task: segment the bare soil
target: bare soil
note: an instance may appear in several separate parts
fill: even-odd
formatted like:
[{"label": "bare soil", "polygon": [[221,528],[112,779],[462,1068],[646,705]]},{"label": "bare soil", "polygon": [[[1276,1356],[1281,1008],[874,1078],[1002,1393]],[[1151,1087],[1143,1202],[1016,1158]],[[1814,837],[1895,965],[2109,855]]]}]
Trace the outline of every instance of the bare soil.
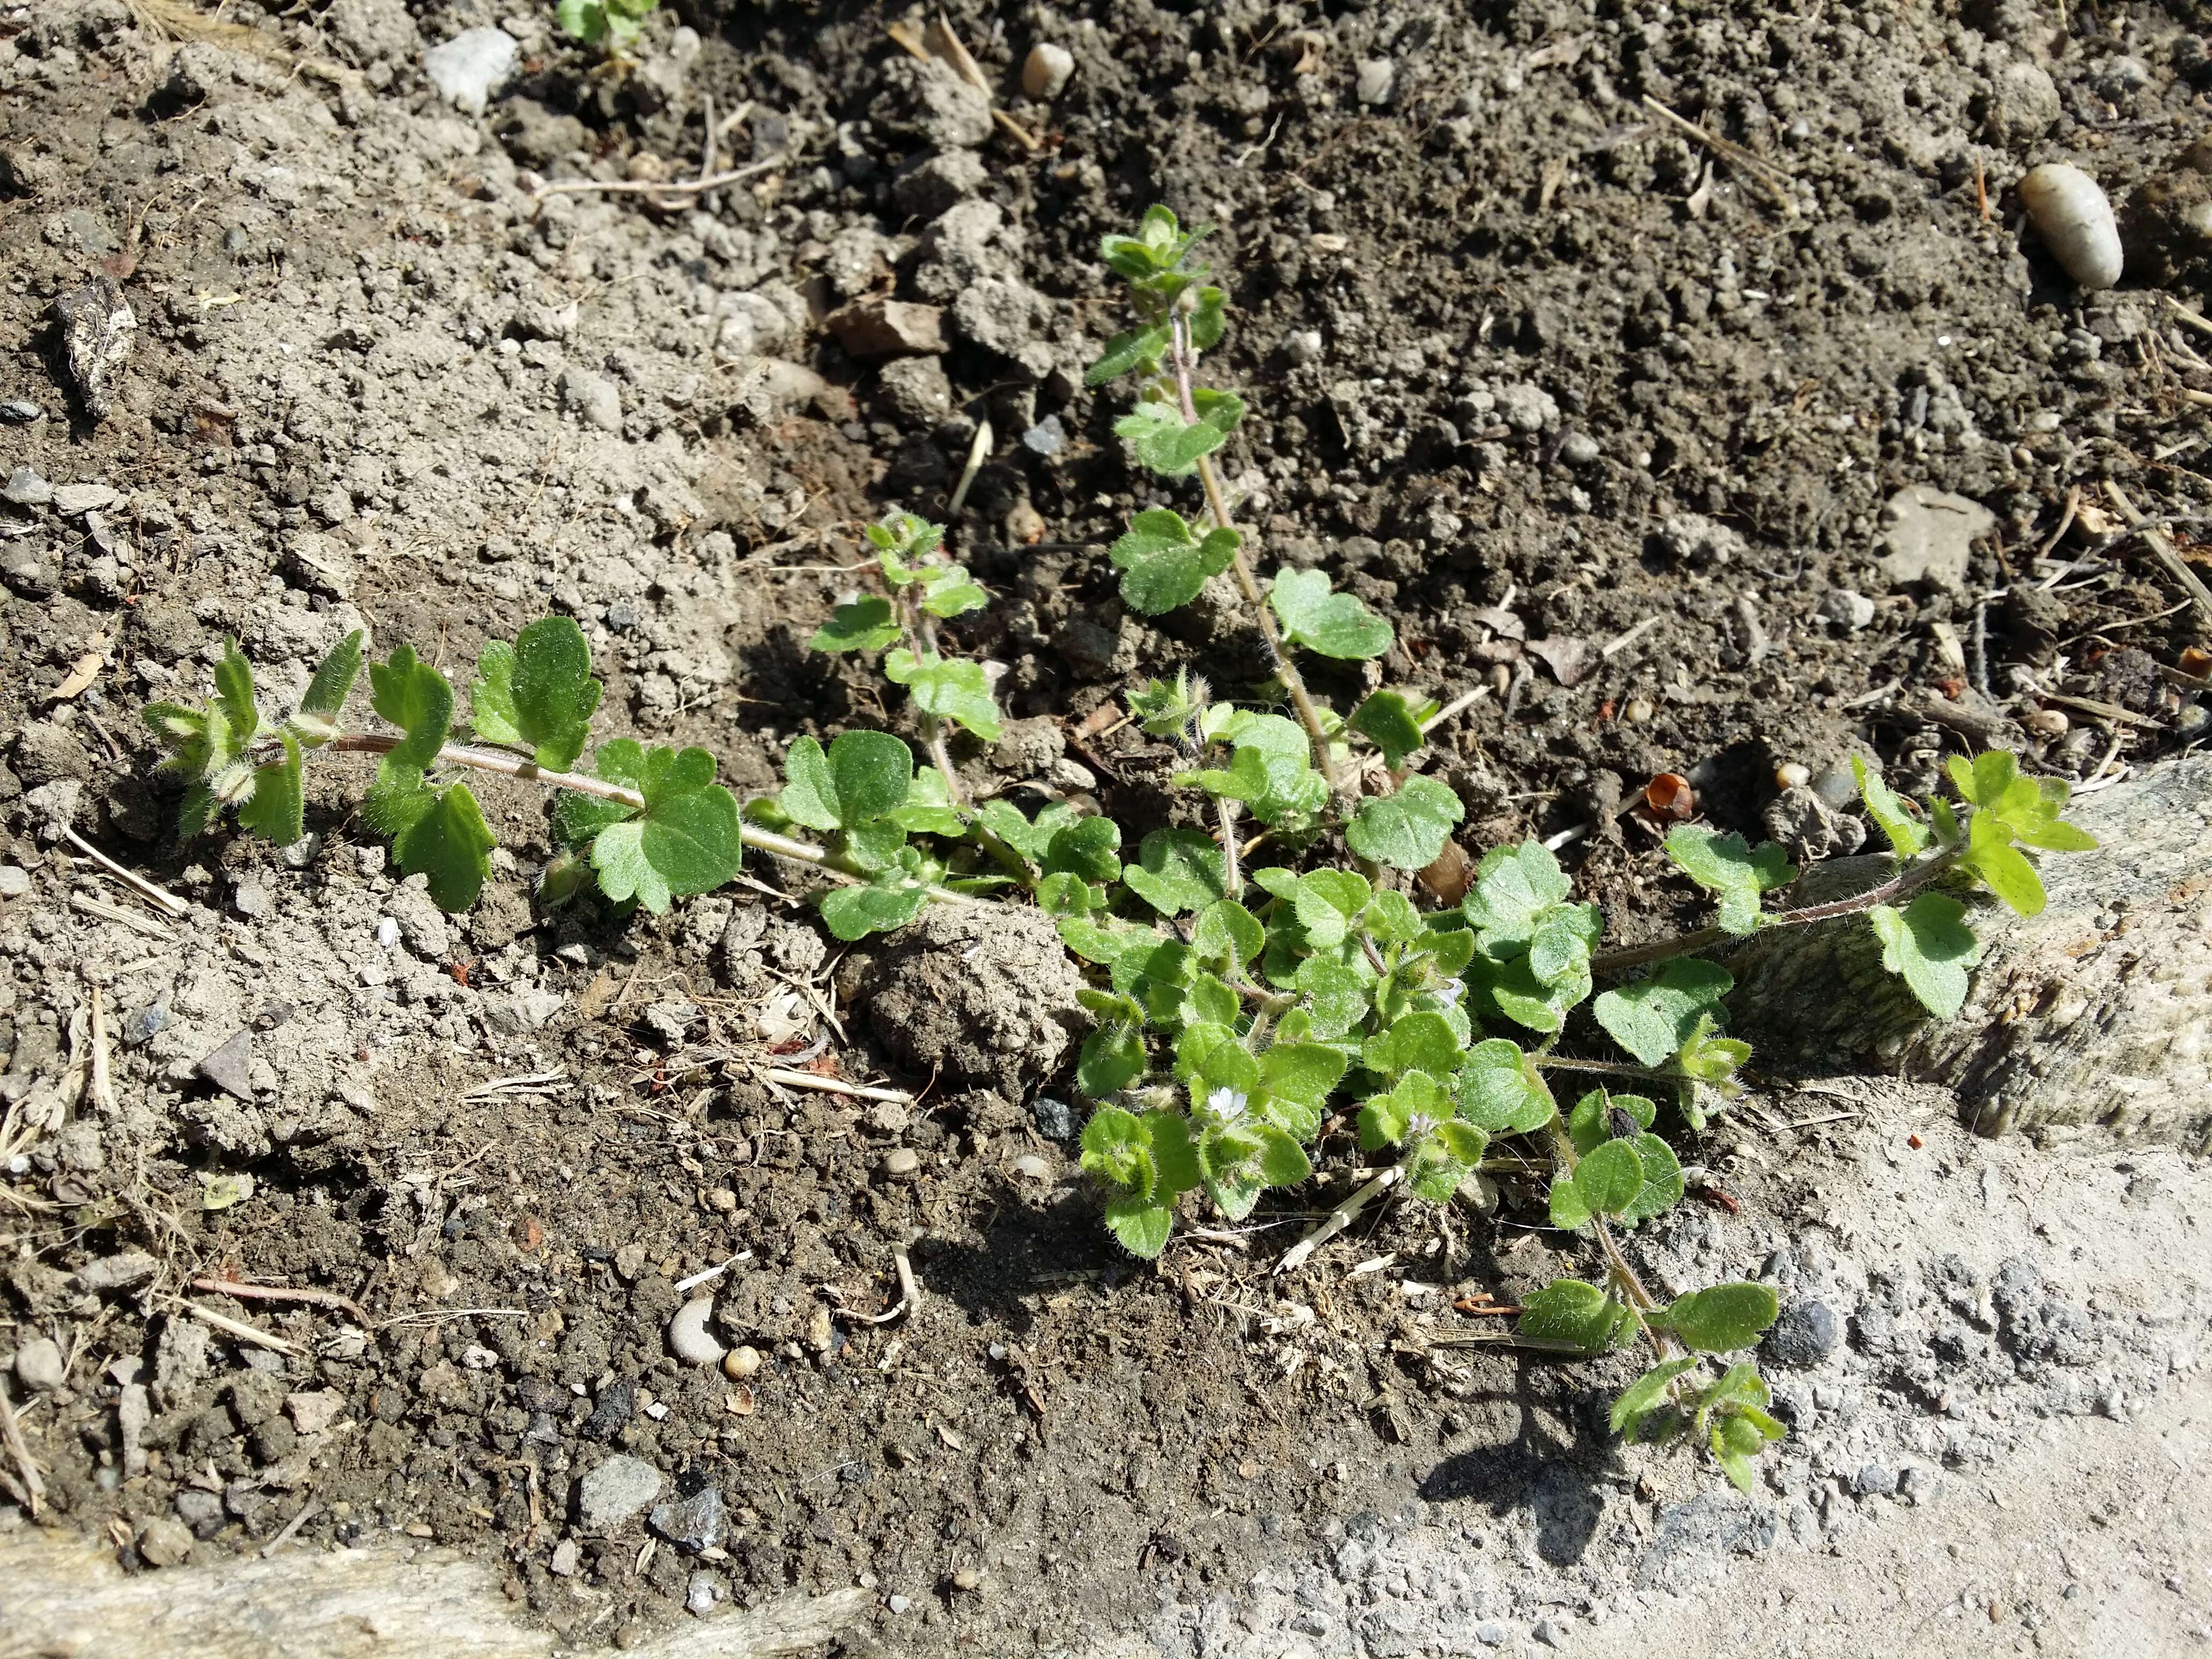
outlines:
[{"label": "bare soil", "polygon": [[[1236,696],[1265,670],[1228,594],[1158,623],[1123,613],[1102,546],[1133,507],[1173,498],[1133,472],[1081,369],[1118,325],[1095,244],[1157,198],[1206,223],[1235,307],[1218,371],[1255,408],[1229,459],[1271,561],[1322,568],[1395,621],[1389,657],[1317,676],[1340,702],[1379,679],[1446,699],[1488,684],[1425,763],[1462,796],[1467,847],[1558,834],[1617,939],[1662,932],[1696,909],[1635,804],[1656,774],[1686,775],[1709,822],[1848,851],[1863,827],[1781,793],[1778,767],[1821,778],[1861,751],[1925,790],[1947,752],[2005,740],[2051,773],[2099,781],[2194,744],[2206,711],[2166,677],[2206,622],[2124,527],[2106,483],[2190,540],[2206,505],[2204,258],[2166,216],[2134,216],[2123,286],[2080,294],[2021,222],[2012,186],[2038,161],[2072,159],[2112,195],[2188,193],[2210,76],[2187,7],[1854,9],[1553,4],[948,9],[1034,152],[860,7],[750,6],[655,19],[627,75],[527,17],[477,5],[341,0],[216,33],[112,0],[0,9],[0,396],[40,414],[0,428],[1,1045],[0,1352],[52,1520],[113,1540],[130,1567],[258,1551],[307,1509],[295,1548],[424,1539],[500,1565],[520,1612],[582,1650],[802,1590],[878,1595],[843,1653],[1396,1654],[1623,1650],[1635,1632],[1700,1630],[1699,1651],[2075,1651],[2129,1629],[2160,1653],[2206,1639],[2201,1437],[2204,1167],[2179,1150],[1978,1141],[1939,1094],[1780,1081],[1685,1152],[1711,1190],[1638,1244],[1661,1283],[1765,1274],[1809,1338],[1775,1373],[1793,1435],[1752,1498],[1605,1434],[1601,1400],[1632,1372],[1456,1346],[1468,1295],[1510,1299],[1580,1262],[1510,1185],[1494,1216],[1387,1209],[1285,1279],[1273,1258],[1358,1176],[1351,1135],[1328,1139],[1325,1177],[1250,1236],[1179,1243],[1156,1269],[1118,1254],[1075,1167],[1056,963],[1023,934],[949,945],[968,973],[840,953],[775,869],[659,921],[534,908],[543,800],[521,785],[483,792],[503,846],[478,908],[443,917],[353,819],[362,772],[318,765],[303,848],[175,836],[137,707],[203,688],[225,635],[241,640],[275,704],[354,626],[465,672],[481,645],[550,610],[582,623],[608,684],[604,731],[705,744],[741,791],[773,788],[793,736],[912,725],[891,687],[803,643],[857,577],[858,526],[893,505],[938,513],[983,419],[994,441],[953,536],[996,602],[960,642],[1001,665],[1008,740],[958,757],[979,792],[1041,783],[1145,830],[1188,810],[1135,728],[1081,737],[1091,710],[1186,662]],[[1790,1611],[1838,1558],[1873,1578],[1891,1529],[1965,1562],[1909,1635],[1863,1598],[1833,1639]],[[138,324],[104,421],[64,396],[53,301],[105,270]],[[944,307],[947,349],[885,362],[849,356],[821,319],[871,293]],[[424,79],[424,48],[504,21],[519,62],[479,115]],[[765,1358],[742,1382],[671,1353],[680,1283],[729,1259],[714,1328]],[[760,171],[698,197],[531,193],[534,182],[691,176],[714,160]],[[1911,488],[1978,503],[1988,526],[1915,558]],[[656,1472],[655,1497],[595,1525],[582,1479],[622,1454]],[[2055,1568],[1983,1511],[2022,1489],[2043,1493]],[[1034,40],[1065,43],[1077,70],[1049,105],[1017,90]],[[65,826],[185,901],[163,914],[87,862]],[[918,1095],[877,1102],[773,1082],[773,1066]],[[2180,1467],[2130,1498],[2126,1457],[2164,1432]],[[85,1094],[95,994],[112,1047],[112,1100]],[[925,1300],[890,1321],[893,1243],[906,1244]],[[335,1294],[313,1304],[193,1287],[195,1279]],[[31,1389],[22,1356],[46,1340],[64,1379]],[[1647,99],[1759,159],[1732,162]]]}]

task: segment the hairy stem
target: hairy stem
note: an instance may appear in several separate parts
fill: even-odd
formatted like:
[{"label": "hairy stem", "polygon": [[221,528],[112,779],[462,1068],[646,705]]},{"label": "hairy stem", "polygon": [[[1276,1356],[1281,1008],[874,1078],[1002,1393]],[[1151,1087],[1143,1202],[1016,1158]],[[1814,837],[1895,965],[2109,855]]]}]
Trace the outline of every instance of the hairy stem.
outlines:
[{"label": "hairy stem", "polygon": [[[1640,1331],[1663,1360],[1674,1352],[1671,1339],[1650,1327],[1644,1315],[1659,1305],[1627,1261],[1603,1216],[1593,1217],[1595,1231],[1606,1260],[1610,1280],[1616,1285]],[[1580,1158],[1563,1121],[1555,1115],[1549,1127],[1554,1154],[1554,1166],[1562,1176],[1571,1178]]]},{"label": "hairy stem", "polygon": [[1680,1084],[1690,1080],[1680,1073],[1631,1063],[1580,1059],[1541,1053],[1528,1056],[1539,1068],[1596,1073],[1646,1081]]},{"label": "hairy stem", "polygon": [[[1195,463],[1214,524],[1237,535],[1238,542],[1231,568],[1252,613],[1274,670],[1312,742],[1316,766],[1334,794],[1340,787],[1326,732],[1317,708],[1284,646],[1276,621],[1260,588],[1246,550],[1248,536],[1234,524],[1220,477],[1210,456],[1200,456]],[[1179,314],[1170,319],[1171,356],[1182,414],[1187,423],[1199,423],[1192,387],[1196,353],[1190,344],[1187,317]]]},{"label": "hairy stem", "polygon": [[[1805,926],[1865,911],[1908,897],[1940,880],[1965,854],[1967,846],[1962,833],[1960,842],[1917,863],[1903,866],[1886,881],[1863,892],[1826,902],[1774,913],[1761,918],[1761,928]],[[1590,963],[1592,974],[1609,973],[1699,952],[1743,937],[1713,926],[1668,939],[1594,955]]]},{"label": "hairy stem", "polygon": [[[522,780],[607,800],[642,811],[647,804],[640,793],[589,775],[548,770],[525,757],[506,752],[449,743],[441,748],[434,763],[459,767]],[[835,877],[852,879],[851,872],[842,870],[827,848],[741,823],[742,842],[777,857],[817,867]],[[390,753],[404,739],[396,735],[351,733],[333,738],[325,747],[334,751],[378,754]]]},{"label": "hairy stem", "polygon": [[[955,809],[965,814],[971,806],[951,759],[947,735],[939,717],[917,708],[927,749],[946,788],[948,799]],[[936,655],[937,647],[933,623],[920,608],[917,585],[910,585],[901,592],[900,599],[908,647],[918,662],[925,654]]]}]

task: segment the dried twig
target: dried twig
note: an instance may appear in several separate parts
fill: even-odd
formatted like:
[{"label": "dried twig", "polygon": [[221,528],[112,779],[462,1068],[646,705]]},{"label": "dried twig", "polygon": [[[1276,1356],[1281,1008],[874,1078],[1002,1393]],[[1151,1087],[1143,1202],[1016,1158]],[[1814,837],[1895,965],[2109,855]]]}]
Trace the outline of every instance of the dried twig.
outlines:
[{"label": "dried twig", "polygon": [[916,1097],[911,1093],[902,1090],[857,1085],[811,1073],[772,1066],[764,1073],[767,1080],[791,1087],[875,1101],[910,1105]]},{"label": "dried twig", "polygon": [[1789,189],[1790,175],[1778,167],[1752,152],[1683,118],[1652,96],[1645,94],[1641,101],[1644,106],[1686,137],[1692,137],[1737,167],[1764,190],[1791,216],[1797,215],[1797,205]]},{"label": "dried twig", "polygon": [[1401,1178],[1402,1167],[1393,1164],[1358,1188],[1328,1213],[1312,1231],[1285,1251],[1273,1270],[1277,1276],[1293,1271],[1303,1266],[1320,1246],[1349,1227],[1366,1206]]},{"label": "dried twig", "polygon": [[281,1531],[258,1552],[263,1559],[270,1559],[295,1536],[304,1523],[320,1510],[319,1503],[311,1495]]},{"label": "dried twig", "polygon": [[789,158],[788,152],[779,152],[775,155],[718,173],[706,175],[693,180],[570,180],[542,183],[529,192],[532,201],[542,201],[555,195],[596,193],[607,194],[640,194],[658,197],[692,195],[720,188],[785,164]]},{"label": "dried twig", "polygon": [[364,1328],[372,1323],[369,1316],[354,1301],[342,1293],[308,1287],[258,1285],[210,1276],[198,1276],[188,1280],[189,1288],[207,1293],[228,1296],[236,1299],[297,1303],[336,1308],[346,1311]]},{"label": "dried twig", "polygon": [[0,1442],[3,1442],[20,1470],[20,1484],[26,1508],[33,1521],[39,1518],[46,1490],[42,1476],[21,1433],[5,1382],[0,1382]]},{"label": "dried twig", "polygon": [[71,907],[87,914],[117,923],[148,937],[165,940],[173,938],[168,929],[153,920],[106,902],[86,894],[76,893],[70,896]]},{"label": "dried twig", "polygon": [[2181,586],[2208,624],[2212,623],[2212,592],[2179,556],[2169,538],[2137,509],[2115,481],[2106,480],[2104,488],[2108,497],[2164,568]]},{"label": "dried twig", "polygon": [[231,1319],[198,1304],[179,1298],[172,1298],[177,1306],[213,1328],[251,1344],[280,1353],[296,1356],[305,1352],[301,1346],[289,1339],[263,1331],[245,1322]]}]

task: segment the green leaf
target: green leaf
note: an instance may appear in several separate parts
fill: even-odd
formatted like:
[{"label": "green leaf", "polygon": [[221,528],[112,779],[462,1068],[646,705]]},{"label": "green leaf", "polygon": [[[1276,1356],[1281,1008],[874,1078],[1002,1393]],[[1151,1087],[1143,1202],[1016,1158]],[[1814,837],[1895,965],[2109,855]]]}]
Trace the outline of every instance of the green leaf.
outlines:
[{"label": "green leaf", "polygon": [[884,869],[868,885],[837,887],[824,892],[820,902],[822,913],[834,936],[849,943],[875,933],[890,933],[908,924],[928,901],[927,891],[904,865]]},{"label": "green leaf", "polygon": [[260,833],[281,846],[297,842],[304,834],[301,746],[289,729],[279,732],[283,750],[283,759],[255,769],[253,793],[237,806],[238,821],[243,828]]},{"label": "green leaf", "polygon": [[1220,447],[1243,416],[1245,404],[1232,394],[1200,391],[1192,395],[1200,419],[1187,425],[1180,411],[1164,401],[1143,401],[1115,423],[1115,432],[1129,441],[1140,464],[1169,479],[1189,476],[1200,459]]},{"label": "green leaf", "polygon": [[2018,780],[2017,757],[2007,750],[1991,750],[1977,756],[1971,763],[1958,755],[1948,757],[1947,769],[1962,799],[1971,804],[1993,809],[2000,805]]},{"label": "green leaf", "polygon": [[1659,1067],[1675,1057],[1697,1030],[1699,1016],[1716,1013],[1735,982],[1725,969],[1698,958],[1680,957],[1663,963],[1647,979],[1600,994],[1591,1010],[1601,1027],[1626,1051],[1645,1066]]},{"label": "green leaf", "polygon": [[823,653],[871,652],[887,647],[899,638],[902,631],[890,599],[880,596],[869,596],[837,606],[829,622],[817,629],[809,641],[809,649]]},{"label": "green leaf", "polygon": [[213,669],[216,694],[216,707],[227,726],[232,741],[241,750],[259,731],[259,716],[254,699],[254,684],[252,668],[234,639],[225,638],[223,655]]},{"label": "green leaf", "polygon": [[590,677],[590,652],[580,627],[571,617],[550,616],[524,627],[513,645],[494,641],[483,647],[472,692],[472,723],[477,737],[491,743],[531,749],[537,764],[548,770],[566,770],[573,765],[588,741],[591,717],[600,700],[604,684]]},{"label": "green leaf", "polygon": [[714,782],[716,763],[704,749],[655,747],[645,754],[636,787],[646,799],[643,812],[602,828],[592,845],[592,861],[606,896],[619,902],[634,897],[654,915],[665,911],[673,897],[708,891],[731,880],[738,872],[743,837],[738,806],[730,790]]},{"label": "green leaf", "polygon": [[1463,912],[1483,948],[1503,954],[1510,949],[1525,950],[1542,917],[1570,896],[1571,884],[1553,853],[1532,838],[1514,848],[1496,848],[1486,854],[1478,866],[1476,880],[1463,902]]},{"label": "green leaf", "polygon": [[1416,1011],[1399,1018],[1387,1031],[1369,1040],[1362,1050],[1361,1060],[1368,1068],[1394,1079],[1412,1073],[1425,1073],[1438,1081],[1450,1079],[1465,1056],[1449,1024],[1438,1013]]},{"label": "green leaf", "polygon": [[1190,948],[1199,957],[1241,967],[1264,948],[1265,929],[1250,911],[1235,899],[1224,898],[1210,904],[1199,913],[1193,928]]},{"label": "green leaf", "polygon": [[944,529],[910,513],[898,511],[889,514],[880,524],[866,526],[864,533],[877,550],[878,565],[888,582],[901,586],[918,579],[915,566],[937,550],[943,542]]},{"label": "green leaf", "polygon": [[1141,1036],[1132,1024],[1095,1029],[1085,1036],[1076,1070],[1079,1086],[1093,1099],[1102,1099],[1119,1092],[1144,1073],[1147,1060]]},{"label": "green leaf", "polygon": [[1971,969],[1980,960],[1980,947],[1965,921],[1965,905],[1948,895],[1925,891],[1914,898],[1902,912],[1886,905],[1873,907],[1868,915],[1883,946],[1883,968],[1903,977],[1921,1004],[1939,1018],[1950,1018],[1962,1006],[1971,985]]},{"label": "green leaf", "polygon": [[403,729],[405,737],[386,757],[384,763],[421,774],[434,763],[450,728],[454,703],[453,692],[445,676],[434,667],[417,659],[412,646],[403,644],[394,648],[385,664],[369,664],[373,705],[377,714]]},{"label": "green leaf", "polygon": [[1592,1218],[1594,1212],[1572,1176],[1563,1175],[1553,1178],[1548,1194],[1548,1219],[1553,1228],[1571,1231],[1579,1229]]},{"label": "green leaf", "polygon": [[1872,772],[1860,756],[1852,756],[1852,767],[1863,802],[1899,859],[1911,859],[1927,845],[1929,829],[1911,816],[1905,800],[1890,789],[1878,773]]},{"label": "green leaf", "polygon": [[1279,1041],[1259,1057],[1260,1087],[1276,1103],[1286,1102],[1316,1115],[1346,1071],[1349,1062],[1341,1050],[1322,1043]]},{"label": "green leaf", "polygon": [[289,725],[303,747],[319,747],[337,734],[339,717],[362,662],[363,632],[356,629],[347,635],[319,663]]},{"label": "green leaf", "polygon": [[1555,905],[1538,923],[1531,937],[1527,958],[1530,973],[1543,984],[1554,987],[1588,981],[1591,953],[1602,933],[1602,915],[1594,903]]},{"label": "green leaf", "polygon": [[1608,1418],[1611,1430],[1633,1439],[1643,1419],[1667,1401],[1668,1386],[1674,1378],[1699,1364],[1694,1356],[1664,1362],[1650,1369],[1616,1399]]},{"label": "green leaf", "polygon": [[889,733],[853,730],[836,738],[826,754],[814,738],[803,736],[794,740],[786,756],[787,786],[781,797],[783,808],[794,822],[823,832],[856,827],[892,812],[904,803],[915,775],[912,753],[904,741]]},{"label": "green leaf", "polygon": [[1369,738],[1382,750],[1386,763],[1394,770],[1402,764],[1407,756],[1426,743],[1421,720],[1436,711],[1434,702],[1426,702],[1418,706],[1397,691],[1379,690],[1368,696],[1355,710],[1349,721],[1351,728]]},{"label": "green leaf", "polygon": [[1968,825],[1968,853],[1961,861],[1964,867],[1981,880],[1998,898],[2022,917],[2032,917],[2041,913],[2047,899],[2036,869],[2014,845],[2012,830],[1989,811],[1977,811]]},{"label": "green leaf", "polygon": [[1336,947],[1350,936],[1351,925],[1370,902],[1373,890],[1365,878],[1353,872],[1324,868],[1299,878],[1293,890],[1291,908],[1309,945],[1318,951]]},{"label": "green leaf", "polygon": [[1687,1346],[1705,1352],[1726,1352],[1753,1346],[1779,1314],[1776,1292],[1765,1285],[1738,1281],[1684,1294],[1662,1312],[1651,1316],[1651,1322],[1668,1327]]},{"label": "green leaf", "polygon": [[922,576],[923,593],[920,607],[931,617],[947,619],[988,606],[989,594],[970,579],[963,566],[933,564],[925,568]]},{"label": "green leaf", "polygon": [[1170,916],[1200,909],[1225,896],[1226,871],[1221,849],[1204,833],[1189,830],[1160,830],[1148,833],[1140,845],[1138,863],[1126,866],[1122,878],[1130,890],[1163,915]]},{"label": "green leaf", "polygon": [[1000,719],[981,663],[971,659],[947,659],[932,652],[919,657],[902,647],[887,653],[883,664],[886,677],[908,687],[917,707],[938,718],[952,720],[986,741],[995,741],[1001,732]]},{"label": "green leaf", "polygon": [[1145,615],[1161,615],[1191,602],[1208,579],[1230,567],[1240,542],[1236,531],[1219,527],[1198,538],[1180,514],[1166,509],[1150,509],[1138,513],[1131,520],[1130,529],[1109,548],[1110,560],[1123,574],[1120,588],[1126,604]]},{"label": "green leaf", "polygon": [[1553,1097],[1540,1074],[1521,1049],[1509,1040],[1492,1038],[1474,1046],[1460,1074],[1457,1099],[1459,1118],[1492,1134],[1533,1132],[1551,1120],[1556,1109]]},{"label": "green leaf", "polygon": [[1287,569],[1277,573],[1268,598],[1290,639],[1325,656],[1344,659],[1363,659],[1380,655],[1390,647],[1394,636],[1389,623],[1377,617],[1356,596],[1330,591],[1328,577],[1322,572]]},{"label": "green leaf", "polygon": [[1311,1163],[1296,1139],[1279,1127],[1268,1123],[1255,1129],[1261,1144],[1256,1160],[1258,1172],[1266,1186],[1275,1187],[1295,1185],[1308,1179],[1312,1174]]},{"label": "green leaf", "polygon": [[1360,925],[1377,945],[1411,944],[1429,938],[1425,921],[1404,894],[1387,890],[1376,893],[1360,916]]},{"label": "green leaf", "polygon": [[1121,843],[1121,828],[1111,818],[1093,815],[1058,828],[1052,833],[1041,864],[1046,876],[1067,874],[1091,883],[1111,883],[1121,880],[1122,866],[1117,854]]},{"label": "green leaf", "polygon": [[1152,1194],[1155,1174],[1150,1129],[1138,1115],[1118,1107],[1103,1106],[1091,1115],[1080,1136],[1080,1167],[1108,1182],[1146,1198]]},{"label": "green leaf", "polygon": [[1629,1316],[1626,1309],[1596,1286],[1579,1280],[1560,1279],[1524,1297],[1519,1334],[1535,1340],[1569,1342],[1593,1354],[1609,1347]]},{"label": "green leaf", "polygon": [[1584,1203],[1594,1213],[1612,1214],[1628,1207],[1643,1188],[1644,1178],[1641,1160],[1634,1146],[1626,1140],[1607,1140],[1595,1147],[1576,1167],[1573,1182]]},{"label": "green leaf", "polygon": [[1170,346],[1170,329],[1165,323],[1151,325],[1115,337],[1109,343],[1101,357],[1085,370],[1085,386],[1095,388],[1136,368],[1153,373]]},{"label": "green leaf", "polygon": [[1395,868],[1419,870],[1434,862],[1465,810],[1455,793],[1442,781],[1425,775],[1407,778],[1395,794],[1361,799],[1346,831],[1346,842],[1356,855]]},{"label": "green leaf", "polygon": [[1610,1112],[1620,1111],[1640,1131],[1648,1130],[1656,1119],[1656,1107],[1649,1098],[1632,1094],[1612,1094],[1601,1088],[1586,1091],[1566,1118],[1566,1128],[1577,1153],[1586,1154],[1607,1139],[1616,1138],[1615,1127],[1609,1119]]},{"label": "green leaf", "polygon": [[1295,988],[1307,997],[1313,1036],[1325,1041],[1344,1036],[1365,1018],[1371,1006],[1373,982],[1370,977],[1333,957],[1315,955],[1299,964],[1293,979]]},{"label": "green leaf", "polygon": [[1362,1105],[1358,1115],[1359,1139],[1363,1148],[1370,1152],[1424,1136],[1437,1124],[1449,1120],[1452,1113],[1449,1100],[1437,1080],[1423,1072],[1408,1073],[1391,1091],[1371,1097]]},{"label": "green leaf", "polygon": [[1120,1198],[1109,1201],[1105,1210],[1105,1221],[1117,1240],[1133,1254],[1148,1260],[1158,1258],[1171,1235],[1173,1221],[1173,1206],[1132,1198]]},{"label": "green leaf", "polygon": [[388,756],[362,805],[363,819],[392,839],[394,858],[404,875],[425,874],[428,895],[441,909],[457,913],[471,907],[489,872],[489,854],[495,843],[471,792],[463,784],[434,790],[425,786],[420,771],[394,764]]},{"label": "green leaf", "polygon": [[1720,834],[1699,826],[1682,824],[1669,831],[1665,845],[1668,855],[1694,882],[1716,895],[1719,903],[1718,925],[1729,934],[1748,934],[1759,926],[1761,894],[1794,881],[1798,872],[1779,846],[1766,842],[1753,849],[1738,833]]},{"label": "green leaf", "polygon": [[1643,1169],[1643,1184],[1635,1198],[1619,1212],[1619,1218],[1624,1225],[1632,1226],[1670,1211],[1682,1198],[1686,1184],[1679,1161],[1671,1149],[1661,1138],[1647,1133],[1637,1135],[1632,1143]]}]

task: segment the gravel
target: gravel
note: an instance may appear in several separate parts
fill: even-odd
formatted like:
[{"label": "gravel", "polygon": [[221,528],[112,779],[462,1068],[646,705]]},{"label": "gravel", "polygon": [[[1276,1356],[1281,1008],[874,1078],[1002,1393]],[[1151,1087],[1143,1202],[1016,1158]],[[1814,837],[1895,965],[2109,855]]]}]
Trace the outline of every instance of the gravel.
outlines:
[{"label": "gravel", "polygon": [[578,1485],[578,1510],[580,1522],[588,1532],[612,1531],[653,1503],[663,1487],[663,1477],[651,1464],[625,1454],[616,1454],[584,1474]]}]

